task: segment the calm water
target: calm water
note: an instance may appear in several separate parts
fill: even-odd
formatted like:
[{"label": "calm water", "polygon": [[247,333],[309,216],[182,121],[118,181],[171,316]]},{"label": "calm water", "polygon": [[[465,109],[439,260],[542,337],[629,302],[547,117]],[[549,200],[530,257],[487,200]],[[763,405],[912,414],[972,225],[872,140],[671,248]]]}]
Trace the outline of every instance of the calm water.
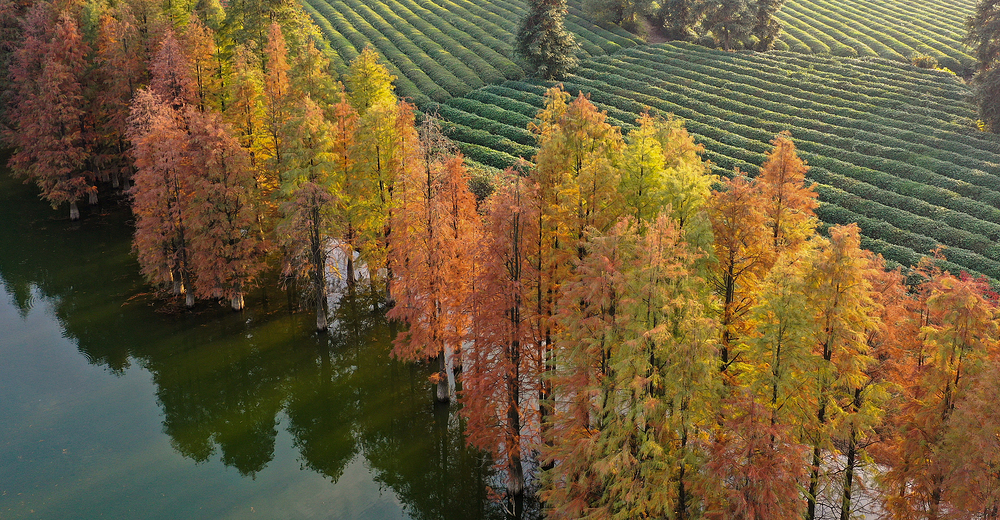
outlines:
[{"label": "calm water", "polygon": [[175,314],[147,294],[129,250],[128,214],[111,206],[84,213],[84,221],[76,225],[38,201],[32,189],[19,185],[0,172],[0,518],[212,518],[457,519],[502,518],[501,512],[486,499],[486,484],[491,482],[490,463],[464,447],[457,417],[446,408],[433,406],[426,367],[396,363],[387,354],[393,327],[363,299],[348,302],[336,313],[341,328],[331,335],[313,335],[310,315],[292,313],[288,295],[275,289],[259,292],[247,301],[250,311],[239,314],[202,302],[195,312]]}]

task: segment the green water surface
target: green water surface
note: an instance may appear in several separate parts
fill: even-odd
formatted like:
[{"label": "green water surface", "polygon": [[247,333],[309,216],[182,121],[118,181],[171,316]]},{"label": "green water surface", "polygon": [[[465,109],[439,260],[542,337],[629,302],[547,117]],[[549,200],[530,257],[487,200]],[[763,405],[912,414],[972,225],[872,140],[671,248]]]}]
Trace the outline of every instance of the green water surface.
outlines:
[{"label": "green water surface", "polygon": [[363,296],[348,301],[336,311],[337,329],[333,334],[315,335],[309,313],[297,313],[294,298],[273,287],[256,292],[247,302],[249,310],[236,314],[213,302],[200,302],[194,312],[179,312],[148,294],[129,251],[130,215],[113,202],[83,209],[84,221],[73,223],[38,200],[33,191],[0,173],[0,518],[185,518],[483,519],[504,517],[487,498],[486,487],[493,480],[488,459],[464,447],[455,411],[433,404],[427,367],[395,362],[388,354],[395,327]]}]

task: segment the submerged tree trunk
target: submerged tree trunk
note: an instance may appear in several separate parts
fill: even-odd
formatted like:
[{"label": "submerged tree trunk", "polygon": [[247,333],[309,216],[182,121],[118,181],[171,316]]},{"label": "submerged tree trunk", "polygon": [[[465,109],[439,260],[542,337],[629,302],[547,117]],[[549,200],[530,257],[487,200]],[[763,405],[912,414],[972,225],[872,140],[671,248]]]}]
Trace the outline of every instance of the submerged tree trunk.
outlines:
[{"label": "submerged tree trunk", "polygon": [[325,306],[325,294],[317,294],[316,299],[316,326],[318,332],[323,332],[327,330],[328,324]]},{"label": "submerged tree trunk", "polygon": [[438,354],[439,366],[439,371],[436,388],[436,398],[438,402],[445,403],[449,402],[450,398],[449,389],[448,377],[445,375],[448,370],[445,353]]},{"label": "submerged tree trunk", "polygon": [[453,348],[449,346],[445,346],[444,352],[448,398],[449,400],[453,402],[457,400],[456,380],[456,374],[455,353]]},{"label": "submerged tree trunk", "polygon": [[354,259],[354,253],[352,248],[348,248],[345,250],[346,258],[346,283],[347,287],[352,288],[355,286],[356,278],[355,280]]},{"label": "submerged tree trunk", "polygon": [[69,217],[71,221],[76,221],[80,219],[80,215],[77,203],[76,201],[71,201],[69,209]]}]

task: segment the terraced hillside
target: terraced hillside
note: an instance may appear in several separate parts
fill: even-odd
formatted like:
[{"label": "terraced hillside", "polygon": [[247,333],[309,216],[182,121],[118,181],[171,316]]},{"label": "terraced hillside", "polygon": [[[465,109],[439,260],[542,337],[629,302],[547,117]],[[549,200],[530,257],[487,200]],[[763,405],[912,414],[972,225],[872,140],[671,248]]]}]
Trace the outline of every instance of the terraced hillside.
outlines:
[{"label": "terraced hillside", "polygon": [[[965,98],[968,92],[960,80],[944,72],[920,69],[883,59],[858,60],[783,52],[760,53],[726,53],[688,44],[673,43],[631,48],[617,55],[592,58],[563,84],[572,92],[584,91],[617,124],[628,127],[642,111],[673,113],[686,119],[688,128],[706,147],[718,174],[728,174],[736,167],[755,175],[775,133],[789,129],[802,155],[812,166],[809,177],[818,184],[821,201],[820,218],[828,224],[858,222],[866,238],[864,246],[904,265],[913,265],[938,244],[946,245],[950,269],[981,273],[1000,281],[1000,139],[974,129],[974,109]],[[486,87],[440,105],[440,115],[454,123],[451,136],[461,142],[470,159],[497,167],[508,165],[516,156],[531,157],[534,137],[524,128],[542,105],[546,83],[512,81]]]},{"label": "terraced hillside", "polygon": [[[526,3],[519,0],[304,0],[303,4],[338,55],[340,66],[351,61],[366,45],[372,45],[386,60],[391,72],[398,77],[396,84],[399,93],[423,106],[432,101],[442,101],[490,84],[523,77],[525,71],[512,60],[514,39],[519,21],[527,12]],[[580,46],[580,58],[609,54],[638,44],[639,40],[616,25],[604,28],[584,20],[578,6],[572,6],[566,21],[567,28],[575,34]]]},{"label": "terraced hillside", "polygon": [[975,10],[976,0],[882,0],[875,2],[868,0],[787,0],[778,16],[785,28],[778,42],[778,48],[805,53],[826,53],[838,56],[880,57],[907,62],[914,53],[930,55],[938,59],[940,65],[961,74],[969,73],[975,61],[962,42],[967,31],[965,23]]}]

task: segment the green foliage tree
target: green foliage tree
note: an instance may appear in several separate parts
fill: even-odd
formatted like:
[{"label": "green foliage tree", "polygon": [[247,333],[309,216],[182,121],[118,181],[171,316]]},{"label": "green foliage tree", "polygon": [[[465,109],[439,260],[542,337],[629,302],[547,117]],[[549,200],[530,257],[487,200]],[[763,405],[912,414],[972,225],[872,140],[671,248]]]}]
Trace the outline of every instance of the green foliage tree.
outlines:
[{"label": "green foliage tree", "polygon": [[574,54],[577,47],[573,35],[566,30],[563,21],[567,11],[566,0],[531,0],[528,14],[520,23],[515,42],[515,51],[526,63],[531,73],[548,80],[561,79],[575,68],[577,60]]},{"label": "green foliage tree", "polygon": [[748,0],[711,0],[703,4],[703,16],[701,23],[703,32],[712,36],[718,46],[727,51],[745,47],[754,27],[755,19],[754,5]]},{"label": "green foliage tree", "polygon": [[356,173],[345,187],[353,201],[350,202],[356,226],[351,244],[361,255],[373,276],[387,268],[387,256],[392,230],[391,219],[396,206],[395,197],[395,184],[407,162],[418,160],[419,148],[414,134],[415,124],[412,105],[397,102],[392,81],[396,80],[378,60],[378,54],[368,46],[350,63],[350,71],[346,78],[348,100],[358,115],[358,132],[356,146]]},{"label": "green foliage tree", "polygon": [[698,36],[697,31],[704,13],[702,7],[704,3],[700,0],[665,0],[661,3],[657,16],[665,29],[668,37],[674,40],[694,41]]},{"label": "green foliage tree", "polygon": [[774,17],[784,4],[785,0],[757,0],[753,8],[755,14],[753,26],[751,30],[751,34],[754,39],[752,46],[754,50],[763,52],[771,49],[780,33],[782,28],[781,23]]},{"label": "green foliage tree", "polygon": [[654,13],[656,5],[652,0],[591,0],[585,5],[595,19],[602,22],[610,22],[621,26],[626,29],[635,33],[642,33],[646,30],[642,23],[646,18]]},{"label": "green foliage tree", "polygon": [[1000,132],[1000,60],[1000,0],[982,0],[977,4],[975,12],[967,22],[968,34],[965,41],[973,49],[977,60],[974,92],[981,119],[992,133]]},{"label": "green foliage tree", "polygon": [[332,161],[334,141],[334,131],[331,124],[325,120],[321,109],[305,96],[286,125],[287,168],[282,175],[281,190],[284,201],[281,207],[282,219],[278,226],[279,241],[285,252],[284,274],[302,283],[303,293],[315,306],[317,331],[325,331],[328,325],[327,310],[328,289],[327,270],[330,249],[327,242],[335,233],[337,222],[335,216],[336,187]]}]

